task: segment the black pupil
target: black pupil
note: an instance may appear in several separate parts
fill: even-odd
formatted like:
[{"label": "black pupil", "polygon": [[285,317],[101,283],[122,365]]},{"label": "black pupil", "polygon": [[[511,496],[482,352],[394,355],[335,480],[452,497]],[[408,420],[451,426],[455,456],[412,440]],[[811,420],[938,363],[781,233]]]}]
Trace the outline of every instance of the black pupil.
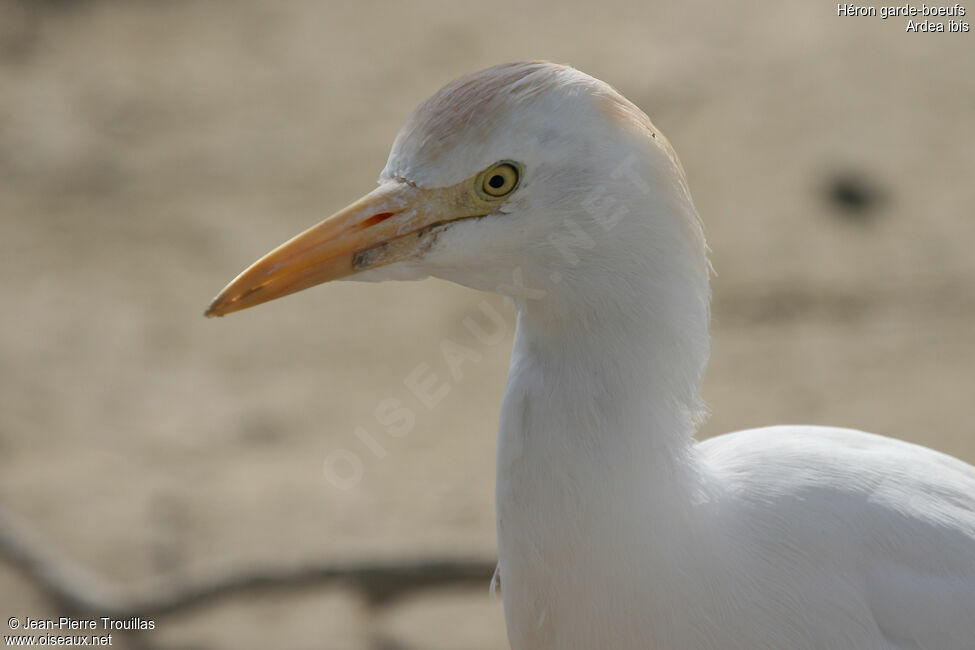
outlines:
[{"label": "black pupil", "polygon": [[490,178],[488,183],[492,188],[496,189],[501,188],[505,184],[505,180],[503,176],[498,173]]}]

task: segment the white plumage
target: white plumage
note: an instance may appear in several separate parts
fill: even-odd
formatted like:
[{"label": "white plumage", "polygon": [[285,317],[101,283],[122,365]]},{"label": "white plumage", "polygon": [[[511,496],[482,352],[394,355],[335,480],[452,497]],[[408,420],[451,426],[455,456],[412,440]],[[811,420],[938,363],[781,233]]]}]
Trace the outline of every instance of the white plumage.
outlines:
[{"label": "white plumage", "polygon": [[[776,427],[729,434],[697,444],[692,439],[700,409],[699,385],[709,352],[709,270],[703,234],[674,151],[641,111],[605,84],[566,66],[525,62],[491,68],[454,81],[418,108],[397,138],[378,190],[273,252],[243,273],[215,300],[208,313],[218,316],[337,277],[376,280],[440,276],[482,290],[517,287],[518,327],[500,421],[497,479],[498,532],[501,580],[509,637],[514,650],[671,649],[975,649],[975,468],[929,449],[857,431],[806,426]],[[509,188],[495,178],[499,169],[517,179]]]}]

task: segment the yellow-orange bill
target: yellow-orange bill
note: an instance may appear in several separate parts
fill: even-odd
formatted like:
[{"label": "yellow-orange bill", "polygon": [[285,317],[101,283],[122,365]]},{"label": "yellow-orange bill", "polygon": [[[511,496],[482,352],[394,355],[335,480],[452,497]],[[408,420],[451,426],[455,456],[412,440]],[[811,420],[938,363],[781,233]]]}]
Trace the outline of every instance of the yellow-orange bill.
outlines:
[{"label": "yellow-orange bill", "polygon": [[279,246],[247,268],[219,293],[205,312],[206,317],[221,316],[266,302],[329,281],[419,255],[431,241],[425,234],[452,221],[489,214],[497,207],[478,199],[467,182],[444,188],[424,189],[401,182],[388,182],[332,216]]}]

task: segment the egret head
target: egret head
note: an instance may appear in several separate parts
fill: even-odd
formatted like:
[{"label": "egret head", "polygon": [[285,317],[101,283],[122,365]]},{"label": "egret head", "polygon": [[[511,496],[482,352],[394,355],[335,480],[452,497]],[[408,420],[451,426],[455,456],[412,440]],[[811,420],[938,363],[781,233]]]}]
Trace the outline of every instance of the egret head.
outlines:
[{"label": "egret head", "polygon": [[334,279],[382,280],[439,277],[487,291],[508,285],[516,268],[526,283],[559,283],[560,289],[583,291],[585,283],[606,281],[607,274],[650,273],[669,258],[691,252],[698,273],[706,266],[703,239],[679,162],[669,144],[639,109],[607,85],[572,68],[543,62],[505,64],[467,75],[447,85],[418,107],[396,138],[378,188],[326,220],[278,247],[243,272],[216,297],[206,315],[221,316]]}]

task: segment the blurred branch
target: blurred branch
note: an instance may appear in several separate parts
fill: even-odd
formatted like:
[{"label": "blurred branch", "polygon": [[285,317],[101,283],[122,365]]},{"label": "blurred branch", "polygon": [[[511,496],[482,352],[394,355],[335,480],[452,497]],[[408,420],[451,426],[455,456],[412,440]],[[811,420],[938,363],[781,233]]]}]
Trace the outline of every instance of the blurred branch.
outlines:
[{"label": "blurred branch", "polygon": [[73,613],[121,619],[171,613],[229,596],[257,591],[307,588],[338,585],[356,590],[373,604],[381,604],[409,592],[454,587],[487,586],[496,562],[482,559],[448,559],[366,562],[339,564],[296,564],[291,566],[213,571],[198,577],[177,582],[154,581],[139,589],[124,589],[81,567],[49,544],[37,533],[15,518],[8,510],[0,507],[0,554],[23,571],[55,602]]}]

